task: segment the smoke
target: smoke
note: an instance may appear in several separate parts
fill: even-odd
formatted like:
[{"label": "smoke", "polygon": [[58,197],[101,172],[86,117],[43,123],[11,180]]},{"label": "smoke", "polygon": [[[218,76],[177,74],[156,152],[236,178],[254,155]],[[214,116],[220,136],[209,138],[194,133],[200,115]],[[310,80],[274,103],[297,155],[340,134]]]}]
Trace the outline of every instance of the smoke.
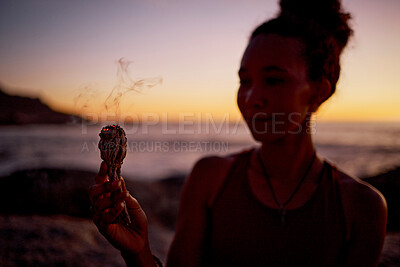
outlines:
[{"label": "smoke", "polygon": [[98,93],[94,90],[92,85],[87,84],[87,85],[82,86],[78,91],[76,95],[73,100],[74,102],[74,106],[75,108],[79,108],[82,114],[86,111],[84,110],[89,110],[92,106],[94,100],[97,94]]},{"label": "smoke", "polygon": [[[81,116],[91,121],[100,121],[104,120],[109,121],[114,121],[119,119],[121,114],[121,102],[124,98],[125,95],[132,92],[141,94],[147,89],[162,83],[162,78],[158,77],[145,79],[140,79],[136,80],[132,79],[128,69],[133,61],[128,61],[121,57],[117,62],[117,81],[115,85],[103,102],[103,100],[99,91],[94,89],[98,86],[92,83],[87,83],[78,89],[73,100],[75,109],[81,113]],[[102,111],[98,115],[98,107],[103,105]]]},{"label": "smoke", "polygon": [[117,62],[117,83],[109,94],[104,102],[104,107],[108,114],[113,114],[117,117],[120,113],[120,107],[123,96],[130,92],[141,93],[145,90],[153,87],[157,85],[162,83],[162,77],[149,78],[145,79],[133,80],[130,75],[129,71],[129,67],[132,61],[123,60],[125,58],[120,58]]}]

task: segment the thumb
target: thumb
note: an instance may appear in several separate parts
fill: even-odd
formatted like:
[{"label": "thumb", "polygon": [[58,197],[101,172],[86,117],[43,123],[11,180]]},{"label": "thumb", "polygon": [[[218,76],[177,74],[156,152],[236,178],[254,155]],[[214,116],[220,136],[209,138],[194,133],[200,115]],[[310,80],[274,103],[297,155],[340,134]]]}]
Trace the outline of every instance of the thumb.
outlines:
[{"label": "thumb", "polygon": [[147,229],[148,225],[147,217],[144,211],[137,200],[129,194],[128,198],[125,200],[128,213],[132,221],[132,225],[140,232],[144,232],[147,233]]},{"label": "thumb", "polygon": [[[132,220],[132,222],[139,230],[143,231],[147,231],[147,227],[148,223],[147,221],[147,217],[144,211],[141,207],[139,203],[136,198],[134,198],[131,194],[127,194],[125,201],[127,209],[128,212]],[[122,190],[127,192],[125,182],[123,178],[121,176],[121,184]]]},{"label": "thumb", "polygon": [[122,176],[120,179],[121,181],[121,186],[122,192],[127,192],[127,198],[125,199],[128,211],[129,212],[134,212],[142,209],[139,203],[136,198],[132,197],[131,193],[130,195],[129,193],[127,189],[126,190],[126,185],[125,181]]},{"label": "thumb", "polygon": [[102,161],[100,165],[100,168],[98,173],[95,178],[95,180],[97,184],[104,183],[106,180],[107,182],[107,165],[105,161]]}]

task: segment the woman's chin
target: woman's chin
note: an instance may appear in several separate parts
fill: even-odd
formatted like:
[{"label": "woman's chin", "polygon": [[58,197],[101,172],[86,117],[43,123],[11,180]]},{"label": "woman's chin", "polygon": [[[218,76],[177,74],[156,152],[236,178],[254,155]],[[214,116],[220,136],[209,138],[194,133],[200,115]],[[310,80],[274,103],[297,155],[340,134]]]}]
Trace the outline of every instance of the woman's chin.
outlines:
[{"label": "woman's chin", "polygon": [[283,127],[269,128],[270,129],[265,128],[249,127],[249,129],[255,141],[257,141],[263,143],[271,143],[280,140],[289,136],[293,136],[298,135],[303,133],[304,132],[300,128],[296,127],[290,128]]},{"label": "woman's chin", "polygon": [[251,131],[252,136],[255,141],[263,143],[272,143],[285,137],[286,135],[287,134],[279,133],[265,133],[263,134],[256,132]]}]

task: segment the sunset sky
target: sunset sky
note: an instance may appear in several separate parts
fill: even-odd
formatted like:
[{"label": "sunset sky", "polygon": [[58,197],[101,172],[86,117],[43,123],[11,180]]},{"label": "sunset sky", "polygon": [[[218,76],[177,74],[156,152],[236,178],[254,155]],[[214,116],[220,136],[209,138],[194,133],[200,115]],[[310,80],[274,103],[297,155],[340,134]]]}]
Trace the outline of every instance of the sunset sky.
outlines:
[{"label": "sunset sky", "polygon": [[[133,81],[145,78],[162,78],[162,83],[151,88],[144,88],[140,93],[130,92],[123,95],[119,112],[126,117],[133,113],[138,118],[152,114],[163,114],[174,120],[181,114],[210,114],[216,118],[227,117],[233,121],[239,117],[235,99],[238,85],[237,70],[250,33],[258,24],[271,17],[278,11],[278,0],[205,0],[201,1],[181,0],[1,0],[0,6],[0,84],[8,93],[41,97],[44,101],[57,110],[94,116],[100,112],[104,115],[104,102],[114,87],[122,84],[117,75],[118,59],[132,61],[128,69],[130,77]],[[352,24],[355,34],[342,58],[342,73],[337,91],[333,98],[321,108],[316,117],[321,120],[370,120],[377,121],[400,120],[400,15],[400,0],[343,0],[343,5],[353,16]]]}]

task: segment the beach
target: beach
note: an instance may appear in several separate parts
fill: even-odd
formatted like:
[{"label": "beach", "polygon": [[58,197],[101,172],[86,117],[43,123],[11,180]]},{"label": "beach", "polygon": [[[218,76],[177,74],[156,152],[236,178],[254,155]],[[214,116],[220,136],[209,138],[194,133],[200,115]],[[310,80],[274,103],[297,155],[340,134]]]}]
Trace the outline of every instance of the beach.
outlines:
[{"label": "beach", "polygon": [[[69,125],[44,125],[2,126],[0,133],[0,239],[1,247],[0,266],[125,266],[120,253],[105,240],[91,221],[90,204],[88,197],[88,187],[94,183],[94,177],[101,161],[97,147],[100,125],[73,124]],[[228,155],[256,145],[242,124],[215,124],[208,128],[194,125],[186,129],[174,124],[152,126],[140,125],[125,126],[128,139],[128,153],[121,170],[129,191],[139,200],[149,218],[149,235],[152,252],[164,261],[174,233],[181,189],[187,174],[198,159],[207,155]],[[364,179],[380,190],[387,200],[389,209],[388,233],[379,266],[400,266],[400,201],[398,195],[400,187],[400,142],[397,138],[400,128],[400,124],[357,124],[318,124],[315,129],[314,138],[318,154],[347,172]]]},{"label": "beach", "polygon": [[[33,169],[14,173],[9,176],[0,178],[1,203],[0,230],[1,234],[0,243],[3,248],[0,253],[0,266],[125,266],[118,250],[112,247],[99,232],[91,220],[90,205],[87,193],[88,187],[93,184],[95,173],[84,171],[60,169]],[[149,236],[152,252],[164,261],[174,233],[180,193],[184,180],[184,176],[171,176],[164,179],[155,181],[131,181],[127,179],[128,190],[138,199],[146,212],[149,220]],[[389,222],[390,226],[385,242],[384,249],[379,266],[400,266],[400,224]],[[400,189],[398,183],[390,183],[390,178],[394,175],[400,175],[400,168],[390,174],[368,179],[379,187],[396,189]],[[392,207],[391,212],[396,214],[390,218],[398,220],[398,210]],[[400,201],[397,196],[393,203]],[[384,180],[385,184],[380,184]]]},{"label": "beach", "polygon": [[[0,258],[0,266],[124,266],[123,262],[119,252],[108,243],[101,235],[91,220],[90,204],[87,191],[89,186],[93,184],[95,173],[83,171],[54,169],[38,169],[17,172],[10,176],[0,178],[1,203],[0,208],[0,227],[2,248]],[[183,177],[170,177],[162,181],[156,182],[134,182],[127,181],[127,189],[137,197],[145,210],[149,220],[149,235],[152,246],[152,251],[161,258],[165,259],[169,244],[173,236],[181,186],[183,181]]]}]

